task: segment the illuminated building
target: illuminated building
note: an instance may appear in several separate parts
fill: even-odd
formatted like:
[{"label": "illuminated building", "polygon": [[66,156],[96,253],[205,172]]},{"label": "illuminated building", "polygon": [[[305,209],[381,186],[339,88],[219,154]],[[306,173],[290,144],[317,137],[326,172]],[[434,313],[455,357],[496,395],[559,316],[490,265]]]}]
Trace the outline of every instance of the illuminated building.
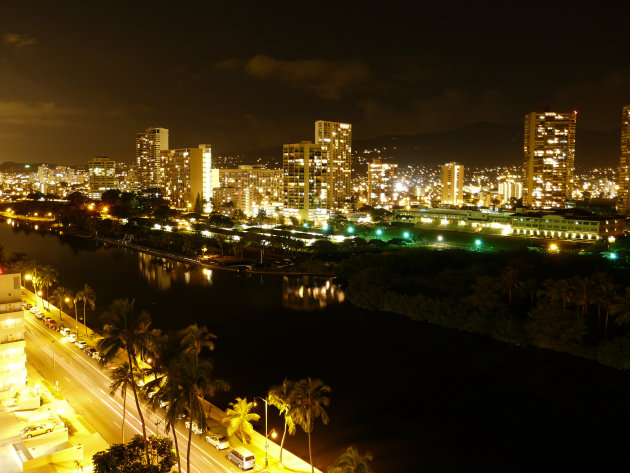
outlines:
[{"label": "illuminated building", "polygon": [[168,149],[168,139],[169,133],[168,129],[160,128],[149,128],[144,132],[138,133],[136,139],[136,154],[137,170],[139,177],[140,185],[142,189],[157,188],[161,187],[162,171],[161,161],[160,157],[162,152]]},{"label": "illuminated building", "polygon": [[498,177],[498,193],[502,201],[502,202],[509,203],[513,199],[522,199],[523,187],[520,177],[515,176],[511,175],[505,175]]},{"label": "illuminated building", "polygon": [[398,164],[390,163],[383,163],[380,158],[374,158],[372,162],[368,166],[368,205],[378,207],[383,207],[390,208],[395,205],[398,194],[395,187],[398,174]]},{"label": "illuminated building", "polygon": [[103,192],[113,189],[118,189],[118,180],[116,176],[116,164],[114,160],[106,157],[96,157],[88,162],[89,174],[89,197],[93,199],[100,199]]},{"label": "illuminated building", "polygon": [[464,166],[455,162],[450,162],[441,166],[442,170],[442,192],[441,203],[449,205],[463,205],[463,196]]},{"label": "illuminated building", "polygon": [[0,392],[14,389],[19,390],[26,386],[26,369],[24,313],[22,308],[21,279],[20,274],[0,274]]},{"label": "illuminated building", "polygon": [[207,144],[201,144],[196,148],[184,148],[161,151],[161,160],[163,171],[162,183],[161,187],[163,196],[169,203],[171,207],[193,211],[198,196],[202,203],[203,212],[210,212],[213,189],[211,159],[211,146]]},{"label": "illuminated building", "polygon": [[621,128],[621,152],[617,183],[618,187],[618,211],[626,215],[630,210],[630,105],[623,106]]},{"label": "illuminated building", "polygon": [[218,187],[214,188],[213,202],[217,207],[232,202],[234,208],[242,211],[248,216],[256,216],[259,209],[271,210],[275,207],[282,207],[284,203],[283,194],[283,187],[284,173],[283,169],[268,169],[263,165],[240,165],[235,169],[218,169]]},{"label": "illuminated building", "polygon": [[286,216],[294,216],[303,220],[315,220],[321,214],[325,214],[328,208],[329,178],[328,162],[321,146],[310,141],[303,141],[299,143],[283,145],[283,157],[285,212]]},{"label": "illuminated building", "polygon": [[553,112],[533,113],[525,115],[524,138],[523,195],[523,205],[535,209],[560,208],[565,207],[566,200],[571,198],[574,182],[575,137],[577,112],[561,114]]},{"label": "illuminated building", "polygon": [[329,169],[329,191],[327,195],[328,202],[327,207],[331,210],[341,210],[350,208],[352,199],[351,173],[352,165],[352,128],[351,124],[319,120],[315,122],[315,144],[321,145],[322,158]]}]

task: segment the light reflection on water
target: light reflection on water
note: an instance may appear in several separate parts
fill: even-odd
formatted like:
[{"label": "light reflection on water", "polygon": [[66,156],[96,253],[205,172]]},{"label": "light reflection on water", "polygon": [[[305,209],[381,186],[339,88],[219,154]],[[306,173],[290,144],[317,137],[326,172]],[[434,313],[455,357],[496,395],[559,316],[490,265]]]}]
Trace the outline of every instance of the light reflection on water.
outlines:
[{"label": "light reflection on water", "polygon": [[331,304],[335,304],[343,302],[345,298],[344,292],[329,279],[310,276],[304,276],[292,277],[284,276],[282,283],[283,306],[295,310],[307,310],[322,309]]}]

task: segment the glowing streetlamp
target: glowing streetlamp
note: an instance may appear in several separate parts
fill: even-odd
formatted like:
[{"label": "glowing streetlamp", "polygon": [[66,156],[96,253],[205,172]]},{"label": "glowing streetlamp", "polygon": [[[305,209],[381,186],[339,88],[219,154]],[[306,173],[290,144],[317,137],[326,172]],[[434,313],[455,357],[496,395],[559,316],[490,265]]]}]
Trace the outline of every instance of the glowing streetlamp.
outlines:
[{"label": "glowing streetlamp", "polygon": [[[269,448],[268,441],[269,436],[268,427],[268,419],[267,415],[268,407],[268,398],[256,397],[254,400],[254,404],[256,407],[256,399],[259,399],[265,403],[265,468],[269,467],[268,466],[268,446]],[[274,429],[272,429],[271,434],[272,438],[276,438],[277,435]]]},{"label": "glowing streetlamp", "polygon": [[383,232],[382,229],[377,229],[376,232],[377,235],[380,236],[384,233]]},{"label": "glowing streetlamp", "polygon": [[410,237],[410,233],[407,231],[406,230],[403,234],[403,236],[406,240],[407,239]]},{"label": "glowing streetlamp", "polygon": [[347,233],[351,234],[354,233],[354,227],[350,226],[347,229]]}]

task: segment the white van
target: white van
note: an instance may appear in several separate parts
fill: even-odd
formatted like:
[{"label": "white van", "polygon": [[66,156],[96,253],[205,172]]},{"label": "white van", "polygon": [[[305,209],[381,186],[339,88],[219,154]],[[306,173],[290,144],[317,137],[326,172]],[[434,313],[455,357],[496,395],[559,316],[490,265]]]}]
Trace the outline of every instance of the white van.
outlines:
[{"label": "white van", "polygon": [[228,453],[227,458],[238,466],[240,469],[245,470],[252,469],[255,465],[255,458],[253,453],[243,447],[237,447]]}]

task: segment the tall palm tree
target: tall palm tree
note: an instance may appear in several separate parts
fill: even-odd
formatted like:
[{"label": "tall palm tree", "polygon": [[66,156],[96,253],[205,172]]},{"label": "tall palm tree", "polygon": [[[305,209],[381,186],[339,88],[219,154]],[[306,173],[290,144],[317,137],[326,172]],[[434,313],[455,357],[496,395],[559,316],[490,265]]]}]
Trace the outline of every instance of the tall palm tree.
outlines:
[{"label": "tall palm tree", "polygon": [[184,352],[190,353],[194,356],[198,358],[203,348],[207,348],[210,350],[214,350],[214,341],[217,337],[213,334],[204,326],[200,328],[197,324],[193,324],[182,330],[181,337],[181,344]]},{"label": "tall palm tree", "polygon": [[217,391],[225,391],[229,390],[229,384],[222,380],[214,379],[213,375],[214,365],[208,360],[200,360],[189,354],[183,354],[177,364],[177,368],[171,380],[170,376],[166,383],[166,392],[176,397],[170,399],[175,403],[184,403],[185,408],[189,415],[189,425],[187,455],[187,472],[189,473],[191,463],[190,454],[192,439],[192,425],[194,421],[201,430],[207,429],[207,419],[203,401],[205,395],[213,396]]},{"label": "tall palm tree", "polygon": [[88,284],[84,284],[84,288],[82,292],[83,310],[83,322],[86,328],[86,336],[88,335],[88,331],[86,317],[86,305],[89,305],[94,312],[96,305],[95,306],[96,301],[96,294],[94,290]]},{"label": "tall palm tree", "polygon": [[324,384],[322,380],[318,379],[309,378],[298,381],[295,386],[293,402],[293,406],[290,412],[295,423],[299,425],[308,436],[309,450],[309,459],[313,473],[314,473],[314,467],[312,457],[311,434],[314,429],[316,418],[320,418],[325,426],[329,421],[329,417],[324,408],[330,405],[330,400],[327,395],[331,392],[330,386]]},{"label": "tall palm tree", "polygon": [[256,422],[260,419],[260,415],[251,412],[254,406],[254,402],[248,402],[246,398],[237,397],[235,401],[230,403],[230,407],[226,410],[225,414],[226,414],[221,423],[226,426],[228,435],[230,436],[236,433],[243,443],[249,442],[253,433],[253,429],[252,422]]},{"label": "tall palm tree", "polygon": [[594,291],[593,298],[598,307],[598,331],[600,327],[601,311],[603,308],[605,312],[605,317],[604,336],[606,336],[610,312],[615,302],[615,299],[617,295],[617,287],[614,283],[611,276],[605,273],[596,273],[593,277]]},{"label": "tall palm tree", "polygon": [[283,464],[283,448],[287,431],[290,435],[294,435],[296,431],[295,423],[290,414],[292,406],[293,387],[294,382],[290,381],[285,378],[282,384],[271,388],[268,393],[268,403],[278,409],[280,414],[284,417],[284,429],[281,441],[280,449],[279,462],[281,469]]},{"label": "tall palm tree", "polygon": [[500,288],[503,293],[508,295],[508,300],[511,305],[512,299],[513,295],[516,291],[520,290],[523,284],[520,278],[519,271],[515,268],[510,266],[506,266],[500,274],[498,281]]},{"label": "tall palm tree", "polygon": [[574,303],[576,304],[578,311],[578,318],[584,318],[592,302],[595,300],[594,295],[594,286],[592,278],[586,277],[574,276],[569,282],[571,289]]},{"label": "tall palm tree", "polygon": [[53,292],[51,298],[53,302],[59,309],[59,313],[60,321],[62,321],[62,308],[65,304],[67,307],[71,307],[71,295],[67,289],[62,286],[58,286]]},{"label": "tall palm tree", "polygon": [[46,299],[48,307],[48,310],[50,310],[49,299],[49,287],[57,283],[59,275],[55,269],[50,266],[42,266],[40,269],[40,282],[42,286],[46,288]]},{"label": "tall palm tree", "polygon": [[102,355],[104,361],[109,361],[121,350],[127,351],[128,365],[132,388],[137,409],[140,418],[145,446],[145,453],[148,463],[149,459],[145,422],[139,402],[138,390],[136,384],[134,371],[139,368],[138,363],[137,353],[145,347],[150,333],[151,317],[146,311],[138,312],[134,308],[135,300],[123,299],[118,299],[113,301],[108,311],[103,316],[103,337],[99,341],[97,346]]},{"label": "tall palm tree", "polygon": [[614,322],[618,325],[624,325],[630,323],[630,287],[626,287],[626,288],[623,294],[616,297],[613,305],[612,306],[612,313],[617,316]]},{"label": "tall palm tree", "polygon": [[123,409],[122,432],[122,442],[124,445],[124,435],[126,412],[127,389],[134,380],[131,375],[130,367],[128,362],[123,362],[112,374],[112,383],[110,386],[110,394],[115,395],[118,390],[120,389],[123,400]]},{"label": "tall palm tree", "polygon": [[373,473],[372,465],[371,464],[374,458],[373,452],[368,452],[364,455],[361,455],[355,446],[350,446],[343,454],[339,456],[334,465],[327,468],[327,473]]},{"label": "tall palm tree", "polygon": [[84,299],[84,295],[83,291],[77,291],[72,299],[73,305],[74,303],[75,321],[75,328],[77,339],[78,337],[78,317],[77,304]]}]

